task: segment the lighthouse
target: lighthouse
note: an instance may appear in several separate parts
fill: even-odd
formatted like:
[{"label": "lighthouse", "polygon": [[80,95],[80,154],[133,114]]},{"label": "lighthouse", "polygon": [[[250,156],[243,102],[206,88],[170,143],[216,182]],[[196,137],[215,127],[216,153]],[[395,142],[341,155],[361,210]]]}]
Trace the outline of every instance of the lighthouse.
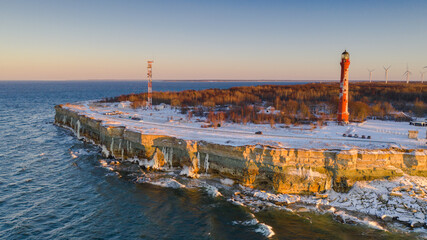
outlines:
[{"label": "lighthouse", "polygon": [[337,116],[337,121],[341,123],[348,123],[349,114],[348,111],[348,70],[350,63],[349,57],[349,53],[346,51],[344,51],[341,56],[341,64],[340,62],[341,67],[340,88],[339,100]]}]

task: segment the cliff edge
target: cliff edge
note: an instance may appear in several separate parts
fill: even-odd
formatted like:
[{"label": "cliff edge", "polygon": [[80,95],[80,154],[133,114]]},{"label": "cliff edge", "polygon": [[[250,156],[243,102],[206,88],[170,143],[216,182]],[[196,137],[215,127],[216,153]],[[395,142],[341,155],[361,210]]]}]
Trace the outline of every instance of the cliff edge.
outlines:
[{"label": "cliff edge", "polygon": [[[79,139],[85,139],[102,147],[103,154],[107,157],[113,157],[121,161],[132,161],[148,168],[163,170],[181,167],[184,173],[191,177],[196,177],[200,174],[208,173],[229,178],[247,187],[273,191],[277,193],[300,194],[320,193],[332,189],[337,192],[348,192],[357,181],[394,178],[404,175],[427,177],[427,149],[406,149],[393,146],[388,148],[350,149],[318,148],[301,148],[285,147],[275,144],[253,144],[249,145],[221,144],[198,139],[190,140],[191,136],[183,138],[167,134],[152,134],[132,122],[120,121],[98,112],[90,104],[56,105],[55,124],[72,129]],[[221,131],[217,131],[215,137],[222,138]],[[143,126],[145,122],[138,122]]]}]

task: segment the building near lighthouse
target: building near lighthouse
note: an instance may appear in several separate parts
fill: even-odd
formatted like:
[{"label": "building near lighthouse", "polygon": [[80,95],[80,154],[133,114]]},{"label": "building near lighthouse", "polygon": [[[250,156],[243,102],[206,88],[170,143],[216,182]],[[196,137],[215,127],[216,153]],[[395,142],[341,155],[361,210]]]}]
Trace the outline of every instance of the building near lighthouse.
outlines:
[{"label": "building near lighthouse", "polygon": [[348,123],[349,116],[348,107],[348,70],[350,64],[349,53],[346,51],[344,51],[341,56],[341,61],[340,65],[341,65],[340,87],[339,100],[337,116],[337,121],[340,123],[344,123],[344,124]]}]

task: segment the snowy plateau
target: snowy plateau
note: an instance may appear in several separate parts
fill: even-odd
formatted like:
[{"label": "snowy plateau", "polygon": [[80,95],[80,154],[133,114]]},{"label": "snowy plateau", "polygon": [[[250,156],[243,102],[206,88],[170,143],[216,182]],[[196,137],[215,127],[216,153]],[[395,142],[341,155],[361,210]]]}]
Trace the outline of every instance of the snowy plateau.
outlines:
[{"label": "snowy plateau", "polygon": [[[167,105],[155,106],[151,109],[132,109],[128,102],[116,103],[103,103],[96,100],[56,106],[55,124],[71,129],[78,138],[99,145],[106,160],[102,160],[101,165],[109,170],[121,172],[128,162],[148,170],[157,170],[140,172],[135,181],[173,188],[187,188],[198,187],[206,190],[210,196],[224,198],[233,203],[249,208],[254,212],[270,207],[296,212],[310,211],[333,215],[339,221],[351,224],[362,224],[385,231],[394,228],[417,232],[427,238],[427,203],[426,128],[410,125],[406,122],[370,120],[362,123],[352,123],[344,126],[331,122],[322,127],[269,125],[224,123],[218,128],[202,128],[205,119],[188,118],[178,110]],[[234,223],[258,225],[268,238],[274,235],[274,231],[254,217],[254,221]],[[408,131],[419,131],[418,138],[408,138]],[[360,136],[357,138],[347,136],[351,134]],[[74,158],[78,153],[70,153]],[[362,135],[371,137],[362,139]],[[264,134],[254,134],[259,131]]]}]

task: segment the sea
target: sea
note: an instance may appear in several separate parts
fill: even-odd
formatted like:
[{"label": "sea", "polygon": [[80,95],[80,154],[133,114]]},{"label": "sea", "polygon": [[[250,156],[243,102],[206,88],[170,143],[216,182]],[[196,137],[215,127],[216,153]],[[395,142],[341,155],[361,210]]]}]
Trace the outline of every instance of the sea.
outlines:
[{"label": "sea", "polygon": [[[380,239],[404,239],[409,236],[398,232],[390,233],[361,225],[343,224],[327,214],[305,213],[295,213],[267,207],[261,211],[253,212],[246,207],[233,204],[225,198],[212,196],[202,188],[168,188],[146,183],[138,183],[111,173],[99,163],[103,158],[99,147],[80,141],[68,130],[54,125],[54,106],[63,103],[107,98],[125,94],[147,91],[146,81],[0,81],[0,239],[181,239]],[[263,84],[296,84],[301,82],[210,82],[185,81],[177,82],[155,81],[152,88],[157,91],[178,91],[188,89],[227,88],[237,86],[249,86]],[[271,229],[270,233],[265,233],[265,225]],[[262,224],[249,224],[255,220]]]}]

